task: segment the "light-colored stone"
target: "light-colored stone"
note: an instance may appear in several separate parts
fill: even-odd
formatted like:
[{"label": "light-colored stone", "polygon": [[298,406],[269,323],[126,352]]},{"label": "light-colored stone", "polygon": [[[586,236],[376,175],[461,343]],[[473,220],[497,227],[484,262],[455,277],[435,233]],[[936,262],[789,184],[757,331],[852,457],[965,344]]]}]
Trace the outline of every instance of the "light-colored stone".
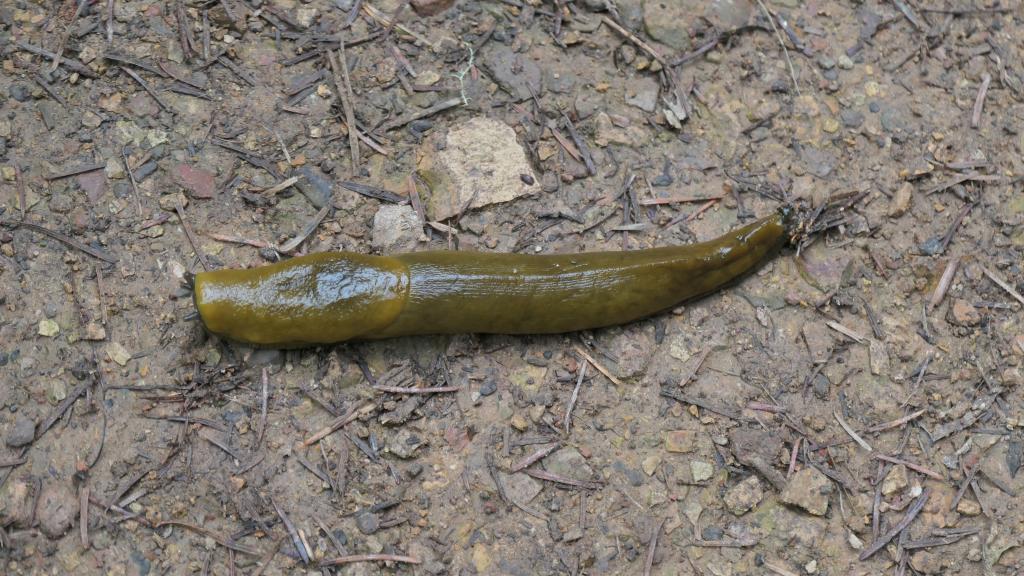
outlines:
[{"label": "light-colored stone", "polygon": [[888,215],[895,218],[903,215],[908,211],[915,187],[910,182],[904,182],[897,190],[893,196],[889,206]]},{"label": "light-colored stone", "polygon": [[399,205],[388,204],[380,207],[374,216],[371,238],[371,243],[374,248],[386,254],[391,253],[409,251],[413,249],[423,234],[418,216],[413,208],[407,204]]},{"label": "light-colored stone", "polygon": [[712,464],[698,460],[694,460],[690,462],[691,473],[693,482],[703,482],[711,479],[714,474],[714,467]]},{"label": "light-colored stone", "polygon": [[886,496],[891,496],[903,491],[909,484],[908,472],[906,466],[901,464],[893,467],[883,480],[882,489],[882,493]]},{"label": "light-colored stone", "polygon": [[417,169],[430,185],[431,191],[424,204],[430,220],[443,220],[459,214],[463,209],[470,210],[493,204],[507,202],[539,190],[539,186],[525,183],[538,181],[514,130],[503,122],[484,117],[475,117],[449,130],[447,134],[436,138],[443,138],[443,145],[434,138],[428,138],[420,149]]},{"label": "light-colored stone", "polygon": [[119,343],[113,341],[107,348],[107,353],[109,358],[120,366],[125,366],[131,358],[131,354]]},{"label": "light-colored stone", "polygon": [[780,497],[783,502],[796,506],[815,516],[824,516],[828,510],[829,500],[829,495],[832,489],[829,479],[813,467],[806,467],[795,473],[789,480]]},{"label": "light-colored stone", "polygon": [[54,320],[48,319],[44,319],[39,322],[38,330],[39,335],[46,337],[55,337],[60,331],[60,327]]},{"label": "light-colored stone", "polygon": [[760,481],[757,476],[750,476],[738,484],[727,491],[724,496],[724,501],[730,512],[737,516],[739,516],[754,508],[763,498],[763,489]]}]

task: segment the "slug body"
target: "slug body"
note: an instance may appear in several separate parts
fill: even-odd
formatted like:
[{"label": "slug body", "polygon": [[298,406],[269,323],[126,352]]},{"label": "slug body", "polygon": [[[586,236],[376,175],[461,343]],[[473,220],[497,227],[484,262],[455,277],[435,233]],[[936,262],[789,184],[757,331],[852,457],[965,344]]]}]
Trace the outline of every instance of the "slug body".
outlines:
[{"label": "slug body", "polygon": [[199,315],[209,331],[234,340],[265,346],[298,346],[334,343],[352,339],[373,339],[408,335],[454,333],[540,334],[568,332],[626,323],[661,312],[691,298],[710,293],[749,272],[786,242],[792,213],[788,208],[710,241],[698,244],[631,251],[544,255],[435,251],[379,256],[340,252],[317,253],[254,269],[205,272],[196,274],[194,298]]}]

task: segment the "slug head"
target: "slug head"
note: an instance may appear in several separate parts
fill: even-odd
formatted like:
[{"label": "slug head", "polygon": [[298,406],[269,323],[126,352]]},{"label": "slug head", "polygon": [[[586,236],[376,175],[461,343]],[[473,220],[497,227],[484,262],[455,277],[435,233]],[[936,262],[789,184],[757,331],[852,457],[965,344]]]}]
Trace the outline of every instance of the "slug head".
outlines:
[{"label": "slug head", "polygon": [[201,320],[210,332],[236,341],[265,346],[329,344],[372,335],[391,324],[405,306],[409,285],[408,270],[404,264],[392,258],[335,252],[313,254],[266,266],[244,270],[222,270],[197,274],[194,281],[194,302]]}]

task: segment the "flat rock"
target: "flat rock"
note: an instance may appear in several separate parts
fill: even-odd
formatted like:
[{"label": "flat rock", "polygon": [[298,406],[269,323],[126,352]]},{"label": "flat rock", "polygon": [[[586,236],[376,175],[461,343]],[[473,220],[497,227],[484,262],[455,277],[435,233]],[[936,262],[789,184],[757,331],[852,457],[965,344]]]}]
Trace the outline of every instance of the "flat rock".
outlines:
[{"label": "flat rock", "polygon": [[981,320],[981,315],[977,308],[967,301],[959,298],[954,300],[949,313],[949,319],[951,323],[961,326],[973,326],[979,324]]},{"label": "flat rock", "polygon": [[665,450],[672,453],[688,453],[695,450],[698,437],[697,431],[691,430],[674,430],[672,431],[667,431],[663,433],[664,445]]},{"label": "flat rock", "polygon": [[390,253],[408,251],[414,248],[423,233],[418,217],[414,209],[407,204],[399,205],[388,204],[380,207],[374,216],[371,238],[371,243],[374,248],[385,253]]},{"label": "flat rock", "polygon": [[693,482],[703,482],[711,479],[714,475],[714,467],[712,464],[702,461],[694,460],[689,463]]},{"label": "flat rock", "polygon": [[653,113],[656,109],[660,89],[660,85],[655,79],[648,77],[642,77],[630,82],[626,89],[625,96],[625,102],[646,112]]},{"label": "flat rock", "polygon": [[566,447],[559,450],[544,460],[544,465],[546,470],[555,474],[566,477],[576,479],[588,479],[592,476],[593,472],[586,460],[576,448],[570,447]]},{"label": "flat rock", "polygon": [[893,467],[886,476],[883,481],[881,491],[886,496],[891,496],[903,491],[909,485],[908,473],[905,465],[900,464]]},{"label": "flat rock", "polygon": [[904,182],[897,190],[891,199],[888,211],[888,215],[895,218],[903,215],[908,211],[912,198],[914,190],[914,186],[909,182]]},{"label": "flat rock", "polygon": [[724,496],[724,501],[728,510],[736,516],[740,516],[755,507],[763,498],[763,489],[760,481],[757,476],[750,476],[738,484],[727,491]]},{"label": "flat rock", "polygon": [[829,501],[829,495],[832,489],[829,479],[813,467],[806,467],[795,473],[789,480],[780,497],[782,502],[796,506],[815,516],[824,516],[828,509]]},{"label": "flat rock", "polygon": [[526,505],[540,493],[543,487],[539,481],[524,473],[506,474],[499,471],[499,475],[508,497],[515,502],[522,505]]},{"label": "flat rock", "polygon": [[18,448],[29,444],[34,439],[35,431],[35,422],[23,414],[18,414],[8,431],[5,440],[6,445],[13,448]]},{"label": "flat rock", "polygon": [[48,483],[42,488],[37,507],[37,517],[41,531],[49,538],[56,539],[64,535],[71,527],[78,515],[78,498],[70,486],[65,483]]},{"label": "flat rock", "polygon": [[333,183],[323,172],[316,168],[307,164],[302,166],[294,171],[294,175],[300,177],[295,186],[316,208],[320,209],[327,205],[331,200],[333,195]]},{"label": "flat rock", "polygon": [[480,65],[501,88],[510,94],[517,100],[522,101],[541,94],[542,74],[539,66],[526,55],[515,52],[511,47],[501,44],[489,43],[480,56]]},{"label": "flat rock", "polygon": [[215,193],[215,183],[214,174],[201,168],[186,164],[178,164],[172,170],[172,176],[175,182],[190,192],[190,197],[202,199],[208,199],[213,197]]},{"label": "flat rock", "polygon": [[425,209],[430,220],[443,220],[459,214],[463,209],[470,210],[493,204],[507,202],[539,190],[539,185],[525,183],[538,181],[522,147],[517,140],[514,130],[502,122],[484,117],[475,117],[452,128],[446,134],[428,138],[421,147],[417,169],[430,185],[431,193],[425,200]]},{"label": "flat rock", "polygon": [[86,194],[91,204],[95,203],[101,199],[107,189],[107,179],[105,171],[98,170],[80,174],[76,177],[77,183]]}]

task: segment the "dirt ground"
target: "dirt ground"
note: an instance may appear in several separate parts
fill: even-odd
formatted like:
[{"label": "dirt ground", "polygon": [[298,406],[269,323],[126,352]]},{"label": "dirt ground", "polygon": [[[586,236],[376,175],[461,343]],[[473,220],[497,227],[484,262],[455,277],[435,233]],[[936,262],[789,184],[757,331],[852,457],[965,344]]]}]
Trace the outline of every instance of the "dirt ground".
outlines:
[{"label": "dirt ground", "polygon": [[[807,1],[507,0],[478,2],[290,0],[31,2],[0,2],[0,221],[0,572],[7,574],[658,574],[667,575],[1024,574],[1023,386],[1024,196],[1024,10],[1018,1]],[[638,249],[708,240],[796,199],[842,216],[798,252],[790,247],[735,286],[652,318],[619,327],[559,336],[423,336],[302,350],[252,349],[206,335],[193,313],[188,274],[205,268],[250,267],[303,253],[342,249],[368,253],[431,249],[542,253]],[[441,387],[430,393],[389,393],[385,387]]]}]

